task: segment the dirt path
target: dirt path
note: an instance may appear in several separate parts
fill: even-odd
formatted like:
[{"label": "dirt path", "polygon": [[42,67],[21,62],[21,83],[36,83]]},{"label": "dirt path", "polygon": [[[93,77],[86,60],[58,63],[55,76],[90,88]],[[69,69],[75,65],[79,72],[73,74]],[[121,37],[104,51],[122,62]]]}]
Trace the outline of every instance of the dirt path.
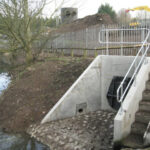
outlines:
[{"label": "dirt path", "polygon": [[[85,69],[89,64],[92,60],[85,60],[81,59],[75,60],[67,60],[65,61],[55,60],[51,60],[39,63],[40,62],[36,63],[29,67],[22,69],[18,68],[12,73],[15,78],[12,83],[10,87],[5,91],[1,99],[2,101],[0,104],[0,124],[2,128],[6,131],[11,132],[23,132],[27,129],[30,124],[40,122],[45,115],[59,99],[72,84],[79,76]],[[19,75],[19,79],[17,78]]]}]

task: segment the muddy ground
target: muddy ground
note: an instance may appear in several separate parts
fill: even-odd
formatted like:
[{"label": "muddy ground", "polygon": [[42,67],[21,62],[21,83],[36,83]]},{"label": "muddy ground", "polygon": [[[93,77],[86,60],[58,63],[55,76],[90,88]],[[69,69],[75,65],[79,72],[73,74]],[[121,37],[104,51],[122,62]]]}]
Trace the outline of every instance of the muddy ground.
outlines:
[{"label": "muddy ground", "polygon": [[89,59],[82,59],[80,58],[76,59],[64,58],[63,60],[55,59],[50,59],[43,62],[37,62],[28,67],[24,66],[18,67],[10,71],[11,77],[12,75],[13,80],[9,88],[5,91],[1,97],[0,101],[0,125],[4,131],[17,133],[18,132],[24,132],[29,126],[31,124],[40,122],[45,115],[54,105],[61,97],[65,92],[80,75],[90,63],[93,60]]}]

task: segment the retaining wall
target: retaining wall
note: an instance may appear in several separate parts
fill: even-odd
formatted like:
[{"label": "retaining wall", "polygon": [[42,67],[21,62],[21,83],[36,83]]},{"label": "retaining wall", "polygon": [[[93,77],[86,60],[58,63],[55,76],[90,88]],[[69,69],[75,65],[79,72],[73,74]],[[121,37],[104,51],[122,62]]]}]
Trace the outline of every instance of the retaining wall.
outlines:
[{"label": "retaining wall", "polygon": [[[75,82],[70,88],[64,95],[55,105],[44,118],[42,121],[42,123],[48,122],[54,120],[61,119],[74,116],[80,114],[88,112],[90,112],[102,109],[109,110],[113,110],[109,105],[106,97],[108,90],[109,87],[113,77],[116,76],[124,76],[132,62],[134,57],[130,56],[97,56],[95,59],[83,73]],[[128,76],[131,76],[132,72],[131,70],[131,74]]]}]

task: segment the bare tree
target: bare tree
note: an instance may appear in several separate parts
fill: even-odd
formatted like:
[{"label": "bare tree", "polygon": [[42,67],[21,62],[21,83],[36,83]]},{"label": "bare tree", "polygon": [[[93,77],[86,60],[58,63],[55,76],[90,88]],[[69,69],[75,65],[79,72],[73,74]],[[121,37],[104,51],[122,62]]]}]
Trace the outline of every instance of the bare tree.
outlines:
[{"label": "bare tree", "polygon": [[[43,33],[45,29],[44,23],[45,23],[42,19],[38,19],[42,17],[42,12],[45,6],[48,2],[45,0],[38,0],[37,2],[28,0],[1,0],[0,3],[0,34],[5,35],[7,40],[7,45],[8,43],[7,50],[8,50],[12,52],[16,52],[16,51],[21,49],[25,51],[26,57],[26,62],[28,63],[32,61],[33,60],[32,49],[33,43],[34,41],[39,39],[39,38]],[[57,11],[57,7],[54,12]]]}]

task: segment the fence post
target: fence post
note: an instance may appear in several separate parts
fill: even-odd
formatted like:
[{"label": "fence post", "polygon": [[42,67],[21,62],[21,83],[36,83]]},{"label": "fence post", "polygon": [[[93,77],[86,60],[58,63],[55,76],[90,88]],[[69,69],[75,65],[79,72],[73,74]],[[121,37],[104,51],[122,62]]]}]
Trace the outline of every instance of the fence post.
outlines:
[{"label": "fence post", "polygon": [[85,33],[86,39],[86,44],[85,48],[87,49],[88,41],[88,28],[86,28],[86,35]]},{"label": "fence post", "polygon": [[87,50],[84,50],[84,58],[88,57],[87,56]]},{"label": "fence post", "polygon": [[61,52],[62,58],[64,56],[64,52],[62,48],[61,50]]},{"label": "fence post", "polygon": [[71,57],[74,57],[74,50],[72,48],[71,53]]},{"label": "fence post", "polygon": [[97,49],[95,49],[95,58],[98,54],[97,53]]},{"label": "fence post", "polygon": [[121,30],[121,57],[123,54],[123,30]]},{"label": "fence post", "polygon": [[56,45],[58,45],[57,42],[57,38],[56,36],[55,48],[56,50],[58,46]]},{"label": "fence post", "polygon": [[65,37],[63,33],[63,48],[65,48]]}]

